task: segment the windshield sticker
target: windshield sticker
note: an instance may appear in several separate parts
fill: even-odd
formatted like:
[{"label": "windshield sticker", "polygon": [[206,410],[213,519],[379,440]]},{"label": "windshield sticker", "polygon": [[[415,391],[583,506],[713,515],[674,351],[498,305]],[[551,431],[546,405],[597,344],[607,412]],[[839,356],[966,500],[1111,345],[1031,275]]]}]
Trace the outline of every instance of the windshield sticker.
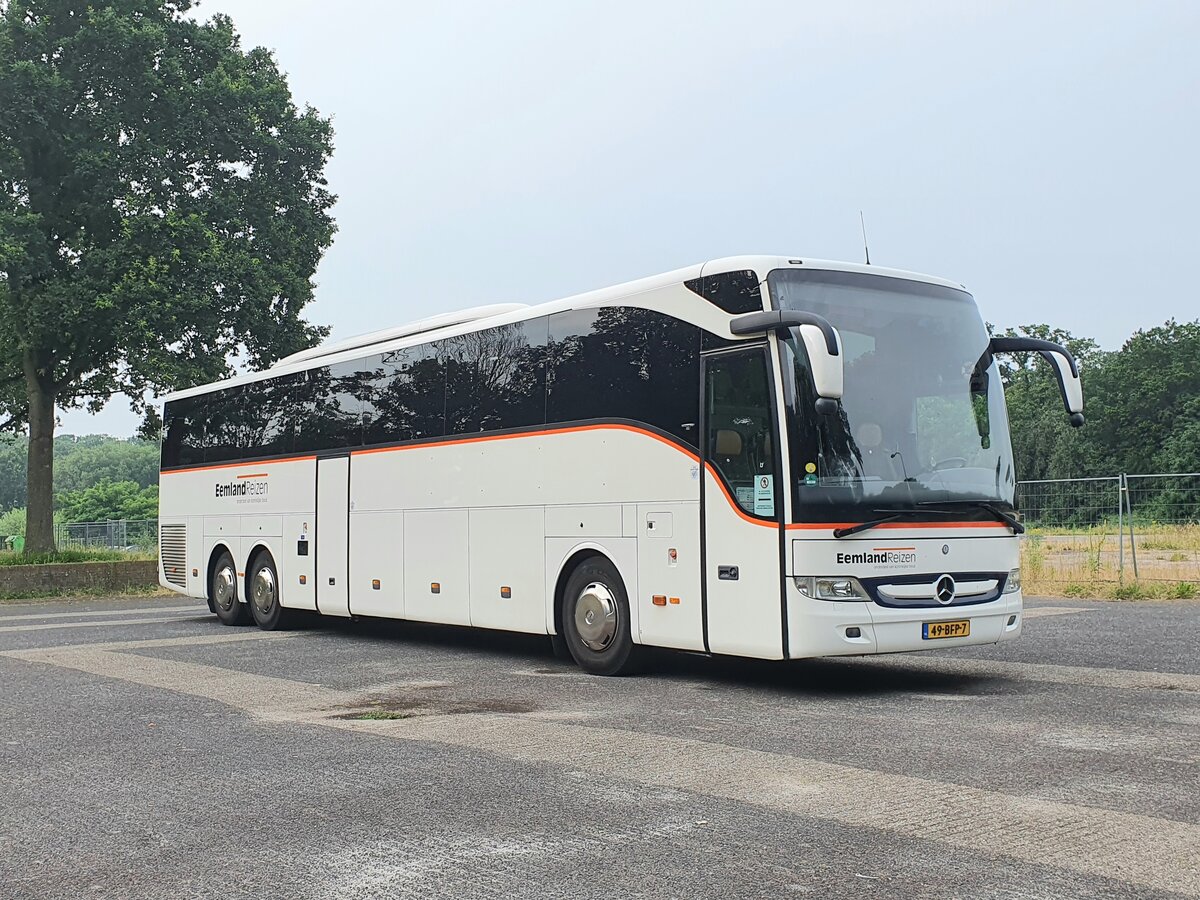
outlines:
[{"label": "windshield sticker", "polygon": [[760,475],[756,477],[754,491],[754,514],[762,516],[775,516],[773,481],[773,475]]},{"label": "windshield sticker", "polygon": [[737,486],[735,489],[738,503],[745,509],[751,509],[754,504],[754,488],[747,486]]}]

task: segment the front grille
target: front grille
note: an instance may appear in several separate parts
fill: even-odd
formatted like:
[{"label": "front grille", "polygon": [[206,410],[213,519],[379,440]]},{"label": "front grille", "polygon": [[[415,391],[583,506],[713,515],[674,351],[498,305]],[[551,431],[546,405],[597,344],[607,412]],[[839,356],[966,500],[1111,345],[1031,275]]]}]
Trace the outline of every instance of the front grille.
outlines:
[{"label": "front grille", "polygon": [[167,581],[179,587],[187,587],[186,524],[163,524],[160,528],[159,548],[164,574]]},{"label": "front grille", "polygon": [[936,599],[936,584],[941,574],[896,575],[891,577],[865,578],[860,579],[872,600],[882,606],[897,608],[943,608],[972,605],[991,602],[1001,596],[1008,576],[1007,572],[964,572],[951,574],[960,590],[949,604],[942,604]]}]

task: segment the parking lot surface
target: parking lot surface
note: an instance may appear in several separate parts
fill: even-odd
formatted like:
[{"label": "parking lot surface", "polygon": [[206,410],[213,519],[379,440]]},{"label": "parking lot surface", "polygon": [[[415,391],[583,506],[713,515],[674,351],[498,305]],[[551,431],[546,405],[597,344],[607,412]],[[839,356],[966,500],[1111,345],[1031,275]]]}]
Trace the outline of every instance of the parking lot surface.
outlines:
[{"label": "parking lot surface", "polygon": [[1028,602],[1025,635],[1013,644],[889,657],[769,663],[662,653],[640,677],[594,678],[552,657],[547,639],[377,621],[330,622],[281,633],[220,626],[201,602],[171,598],[0,605],[0,898],[739,897],[898,897],[1041,898],[1200,896],[1200,603]]}]

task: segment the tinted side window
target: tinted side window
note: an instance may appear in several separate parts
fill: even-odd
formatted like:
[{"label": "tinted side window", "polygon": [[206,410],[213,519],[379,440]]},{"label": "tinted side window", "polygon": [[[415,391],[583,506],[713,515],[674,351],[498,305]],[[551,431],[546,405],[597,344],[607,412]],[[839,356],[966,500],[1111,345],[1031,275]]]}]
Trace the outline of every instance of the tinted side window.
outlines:
[{"label": "tinted side window", "polygon": [[363,405],[359,398],[365,392],[366,372],[357,361],[307,371],[295,386],[298,417],[297,426],[296,449],[302,452],[355,447],[361,445],[362,433],[361,418]]},{"label": "tinted side window", "polygon": [[247,410],[248,431],[243,454],[250,457],[291,454],[294,450],[295,437],[294,390],[302,376],[292,374],[245,385],[245,402]]},{"label": "tinted side window", "polygon": [[699,329],[651,310],[615,307],[559,313],[550,317],[550,375],[547,422],[602,418],[622,418],[645,422],[695,444],[699,399]]},{"label": "tinted side window", "polygon": [[533,320],[494,328],[478,334],[480,341],[476,373],[476,393],[479,415],[479,428],[484,431],[539,426],[546,422],[546,359],[548,328],[548,316]]},{"label": "tinted side window", "polygon": [[479,413],[476,392],[476,377],[484,342],[483,337],[486,332],[475,332],[436,342],[441,362],[445,372],[445,435],[469,434],[479,431]]},{"label": "tinted side window", "polygon": [[194,397],[168,402],[164,409],[164,426],[161,457],[161,465],[163,469],[179,466],[198,465],[204,462],[204,421],[201,404],[207,397]]},{"label": "tinted side window", "polygon": [[412,408],[411,439],[438,437],[445,435],[446,381],[444,360],[432,343],[408,349],[404,372],[407,376],[407,395]]},{"label": "tinted side window", "polygon": [[206,463],[232,461],[240,457],[247,440],[249,430],[247,420],[244,389],[240,386],[212,393],[205,397],[204,411],[206,418],[204,449],[204,459]]},{"label": "tinted side window", "polygon": [[753,269],[704,276],[685,283],[688,288],[711,302],[726,312],[732,314],[763,311],[763,299],[759,280]]}]

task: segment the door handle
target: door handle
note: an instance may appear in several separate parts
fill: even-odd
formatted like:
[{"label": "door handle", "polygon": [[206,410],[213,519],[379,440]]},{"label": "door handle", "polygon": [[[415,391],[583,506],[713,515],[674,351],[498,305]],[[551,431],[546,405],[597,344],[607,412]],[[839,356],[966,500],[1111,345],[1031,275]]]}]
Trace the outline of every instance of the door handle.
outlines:
[{"label": "door handle", "polygon": [[718,576],[719,580],[728,580],[735,581],[739,580],[739,567],[735,565],[720,565],[718,568]]}]

